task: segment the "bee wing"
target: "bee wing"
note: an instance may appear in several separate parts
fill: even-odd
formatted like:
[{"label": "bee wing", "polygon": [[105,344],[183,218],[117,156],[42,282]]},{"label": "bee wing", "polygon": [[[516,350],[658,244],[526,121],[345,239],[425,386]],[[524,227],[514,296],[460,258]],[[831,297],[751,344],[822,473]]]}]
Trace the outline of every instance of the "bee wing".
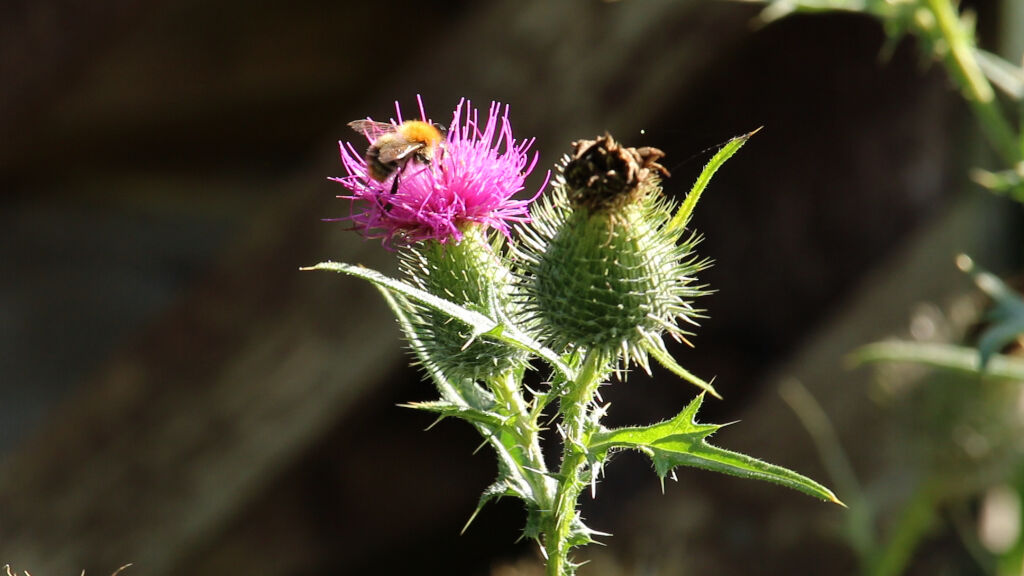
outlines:
[{"label": "bee wing", "polygon": [[348,123],[348,126],[355,131],[363,134],[372,141],[385,134],[396,132],[397,127],[390,123],[377,122],[369,119],[360,119]]},{"label": "bee wing", "polygon": [[401,160],[410,156],[419,150],[425,147],[425,143],[415,142],[407,142],[403,141],[394,143],[385,147],[380,148],[378,158],[380,162],[385,164]]}]

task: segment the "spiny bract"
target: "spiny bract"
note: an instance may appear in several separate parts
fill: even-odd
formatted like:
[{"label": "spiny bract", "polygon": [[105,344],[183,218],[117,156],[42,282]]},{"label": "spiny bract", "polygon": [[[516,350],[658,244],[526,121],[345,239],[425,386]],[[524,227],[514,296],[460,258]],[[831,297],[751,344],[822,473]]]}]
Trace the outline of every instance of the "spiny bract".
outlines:
[{"label": "spiny bract", "polygon": [[[511,313],[511,275],[500,259],[501,246],[487,244],[479,227],[470,227],[460,241],[443,244],[429,240],[401,251],[401,264],[406,277],[421,289],[491,317]],[[490,380],[526,363],[526,353],[506,344],[483,336],[474,338],[466,325],[448,316],[420,306],[412,319],[424,348],[425,355],[445,376],[454,379]],[[500,244],[502,237],[497,234],[495,242]]]},{"label": "spiny bract", "polygon": [[[534,204],[532,223],[522,227],[517,253],[521,269],[523,319],[555,350],[599,352],[609,361],[633,361],[649,372],[646,346],[661,346],[660,336],[665,332],[680,340],[690,333],[680,327],[681,322],[695,325],[700,312],[692,307],[690,300],[705,293],[704,287],[695,284],[695,274],[710,264],[693,253],[699,237],[666,227],[676,205],[662,195],[658,173],[641,164],[650,157],[630,148],[622,148],[607,135],[595,141],[580,141],[574,157],[566,157],[561,172],[575,175],[568,183],[565,176],[559,176],[551,193]],[[608,182],[629,182],[620,192],[625,201],[607,201]],[[602,172],[591,178],[581,177],[579,158],[588,158],[587,164]],[[601,163],[590,162],[595,145],[606,147]],[[596,190],[578,189],[590,182],[601,188]],[[594,194],[601,194],[602,202],[592,201]]]}]

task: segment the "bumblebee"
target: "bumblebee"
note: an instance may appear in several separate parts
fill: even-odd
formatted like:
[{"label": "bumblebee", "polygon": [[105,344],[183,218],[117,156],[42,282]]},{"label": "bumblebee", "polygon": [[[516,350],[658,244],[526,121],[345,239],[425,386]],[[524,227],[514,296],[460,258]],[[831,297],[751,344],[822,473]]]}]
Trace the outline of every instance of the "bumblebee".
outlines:
[{"label": "bumblebee", "polygon": [[445,135],[439,126],[423,121],[407,121],[400,124],[383,123],[365,119],[353,121],[348,124],[352,129],[365,135],[371,142],[365,153],[367,172],[371,179],[382,182],[397,172],[391,192],[397,191],[399,176],[409,162],[413,160],[422,164],[430,164]]}]

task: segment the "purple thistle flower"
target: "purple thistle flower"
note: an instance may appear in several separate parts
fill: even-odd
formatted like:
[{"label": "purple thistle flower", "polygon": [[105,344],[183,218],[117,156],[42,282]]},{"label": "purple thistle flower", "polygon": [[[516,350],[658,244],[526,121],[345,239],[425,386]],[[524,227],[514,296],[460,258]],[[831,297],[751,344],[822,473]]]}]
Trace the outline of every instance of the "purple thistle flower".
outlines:
[{"label": "purple thistle flower", "polygon": [[[338,197],[353,201],[353,215],[338,220],[350,220],[361,234],[370,238],[383,238],[384,245],[409,244],[431,239],[442,243],[462,240],[464,226],[473,224],[493,228],[508,236],[510,222],[526,222],[530,219],[528,207],[546,185],[550,172],[534,197],[516,201],[512,196],[524,189],[525,178],[532,172],[539,158],[535,151],[531,158],[527,152],[535,140],[514,141],[508,115],[508,107],[492,101],[485,126],[481,129],[477,110],[464,98],[455,109],[447,136],[435,152],[429,165],[413,158],[398,167],[393,175],[381,181],[370,178],[364,153],[349,143],[340,143],[341,158],[348,175],[332,179],[342,184],[351,194]],[[397,120],[390,121],[396,127],[402,124],[401,109],[396,101]],[[418,96],[421,120],[429,123]],[[372,145],[375,136],[368,135]]]}]

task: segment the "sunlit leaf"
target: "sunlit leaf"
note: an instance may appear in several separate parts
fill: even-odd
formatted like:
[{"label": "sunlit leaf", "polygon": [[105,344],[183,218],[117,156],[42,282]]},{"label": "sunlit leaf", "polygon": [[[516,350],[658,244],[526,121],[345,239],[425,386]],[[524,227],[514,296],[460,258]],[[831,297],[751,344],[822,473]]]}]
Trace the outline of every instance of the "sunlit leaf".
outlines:
[{"label": "sunlit leaf", "polygon": [[[410,305],[401,294],[392,293],[388,288],[377,286],[396,316],[412,348],[442,396],[442,401],[411,403],[407,407],[439,413],[442,417],[451,416],[465,420],[472,424],[495,451],[498,462],[499,478],[482,494],[477,507],[465,524],[463,531],[467,529],[483,507],[489,502],[504,496],[512,496],[522,499],[530,511],[536,509],[539,495],[535,493],[535,488],[526,478],[527,466],[522,457],[521,451],[507,435],[502,435],[501,428],[504,424],[500,415],[474,406],[473,398],[467,396],[458,384],[452,382],[431,363],[424,360],[422,344],[417,338],[409,317]],[[476,387],[474,383],[465,384]]]},{"label": "sunlit leaf", "polygon": [[644,346],[645,351],[664,367],[684,380],[702,389],[718,399],[722,399],[721,395],[715,389],[712,384],[705,381],[690,372],[677,363],[675,359],[667,352],[660,340],[657,344],[648,342]]},{"label": "sunlit leaf", "polygon": [[749,138],[761,130],[760,128],[751,132],[734,138],[727,142],[712,158],[704,168],[675,214],[666,226],[667,231],[682,230],[687,225],[698,202],[702,193],[717,170],[743,146]]},{"label": "sunlit leaf", "polygon": [[415,402],[399,405],[407,408],[436,413],[442,418],[453,417],[494,427],[502,426],[504,420],[499,414],[489,411],[476,409],[469,406],[443,400],[436,401]]},{"label": "sunlit leaf", "polygon": [[450,301],[432,294],[409,284],[364,267],[334,262],[324,262],[314,266],[302,268],[300,270],[324,270],[346,274],[364,279],[379,287],[385,288],[420,304],[459,320],[471,328],[473,337],[487,336],[513,345],[544,359],[547,363],[560,372],[569,380],[575,380],[575,371],[563,361],[558,353],[546,347],[512,324],[498,321],[478,312],[468,309]]},{"label": "sunlit leaf", "polygon": [[735,452],[707,444],[707,438],[723,426],[696,422],[696,415],[703,401],[702,393],[694,399],[685,409],[672,419],[654,425],[639,427],[629,427],[600,431],[594,434],[588,447],[592,458],[601,460],[613,449],[631,449],[643,452],[651,458],[657,474],[663,480],[675,467],[684,466],[700,468],[744,478],[762,480],[775,483],[827,501],[842,504],[830,490],[818,483],[793,471]]}]

